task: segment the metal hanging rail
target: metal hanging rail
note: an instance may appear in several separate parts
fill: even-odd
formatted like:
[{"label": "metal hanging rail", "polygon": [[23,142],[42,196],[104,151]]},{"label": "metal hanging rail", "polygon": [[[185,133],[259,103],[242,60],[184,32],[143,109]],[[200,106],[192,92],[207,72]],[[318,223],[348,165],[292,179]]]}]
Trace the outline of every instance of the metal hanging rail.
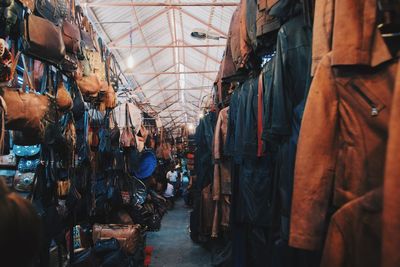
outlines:
[{"label": "metal hanging rail", "polygon": [[230,7],[228,6],[234,7],[239,5],[239,3],[235,2],[226,2],[222,3],[214,2],[206,3],[202,2],[184,3],[174,3],[152,2],[96,2],[90,3],[86,2],[83,4],[86,4],[88,8],[89,7]]}]

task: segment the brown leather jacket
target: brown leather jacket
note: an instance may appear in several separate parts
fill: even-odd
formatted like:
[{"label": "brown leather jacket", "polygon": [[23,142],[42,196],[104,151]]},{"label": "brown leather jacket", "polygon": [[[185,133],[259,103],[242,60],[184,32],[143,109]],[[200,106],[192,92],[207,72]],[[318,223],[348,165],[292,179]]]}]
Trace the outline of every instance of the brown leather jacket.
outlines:
[{"label": "brown leather jacket", "polygon": [[390,121],[389,128],[388,148],[387,149],[384,187],[383,216],[383,224],[382,231],[383,236],[382,245],[382,267],[396,267],[400,266],[400,255],[399,251],[400,245],[400,168],[400,125],[399,121],[400,115],[400,69],[399,67],[397,76]]},{"label": "brown leather jacket", "polygon": [[[313,61],[312,72],[314,75],[317,65],[328,52],[332,51],[331,62],[332,66],[345,65],[359,65],[376,66],[383,62],[387,61],[391,57],[376,26],[377,0],[320,0],[316,1],[313,33]],[[372,37],[377,37],[375,42],[371,42],[374,38]]]},{"label": "brown leather jacket", "polygon": [[214,171],[213,190],[212,192],[215,203],[215,212],[214,216],[212,236],[217,237],[220,229],[220,225],[227,227],[229,226],[230,207],[231,184],[230,161],[224,156],[223,149],[227,134],[228,112],[230,107],[228,107],[221,110],[218,117],[214,135],[214,143],[213,147],[214,151],[214,162],[215,160]]},{"label": "brown leather jacket", "polygon": [[397,62],[389,61],[376,68],[362,67],[331,68],[333,54],[329,53],[320,63],[311,87],[304,113],[300,134],[296,160],[291,222],[290,245],[294,247],[312,250],[321,248],[325,233],[329,210],[334,210],[376,188],[382,185],[386,150],[388,122],[390,113],[395,79],[397,70]]},{"label": "brown leather jacket", "polygon": [[332,218],[330,224],[320,267],[375,267],[380,266],[381,253],[380,252],[382,219],[381,221],[382,209],[382,189],[380,188],[368,193],[364,196],[350,202],[337,211]]}]

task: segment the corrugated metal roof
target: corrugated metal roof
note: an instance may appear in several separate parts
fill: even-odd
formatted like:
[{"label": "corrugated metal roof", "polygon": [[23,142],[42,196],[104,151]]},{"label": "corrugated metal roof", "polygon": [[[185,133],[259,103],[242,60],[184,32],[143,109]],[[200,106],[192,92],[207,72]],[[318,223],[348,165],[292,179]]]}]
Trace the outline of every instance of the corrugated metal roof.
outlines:
[{"label": "corrugated metal roof", "polygon": [[[201,108],[201,100],[210,92],[217,73],[227,39],[211,40],[200,40],[190,37],[192,31],[199,28],[223,36],[227,35],[232,14],[240,0],[169,0],[165,1],[153,0],[92,0],[83,4],[96,28],[101,36],[115,55],[127,79],[126,86],[139,96],[140,100],[149,104],[158,114],[165,125],[178,126],[183,123],[196,121]],[[133,68],[129,69],[126,62],[129,56],[133,57],[135,63]]]}]

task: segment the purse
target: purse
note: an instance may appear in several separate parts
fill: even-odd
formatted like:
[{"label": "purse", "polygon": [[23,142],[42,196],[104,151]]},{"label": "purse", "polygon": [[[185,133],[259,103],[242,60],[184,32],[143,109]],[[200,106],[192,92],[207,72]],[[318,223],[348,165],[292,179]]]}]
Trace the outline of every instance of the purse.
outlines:
[{"label": "purse", "polygon": [[52,122],[52,118],[49,117],[55,114],[50,114],[52,108],[51,102],[48,96],[38,94],[30,92],[26,93],[10,88],[3,88],[0,92],[7,105],[7,111],[5,123],[6,129],[23,131],[25,133],[29,132],[34,135],[40,137],[44,136],[45,127],[48,122]]},{"label": "purse", "polygon": [[32,191],[35,173],[34,172],[22,173],[21,172],[17,170],[17,171],[14,178],[13,187],[16,191],[24,193],[28,193]]},{"label": "purse", "polygon": [[113,238],[109,238],[111,239],[101,239],[96,242],[93,249],[94,252],[97,256],[102,257],[111,252],[116,251],[120,249],[120,245],[117,239]]},{"label": "purse", "polygon": [[131,122],[128,103],[126,103],[125,113],[126,118],[126,122],[125,126],[122,131],[120,138],[120,145],[122,148],[126,148],[135,147],[135,138],[131,127],[129,124],[128,120]]},{"label": "purse", "polygon": [[59,111],[64,112],[71,110],[73,106],[73,101],[70,94],[69,93],[66,89],[62,80],[60,79],[58,83],[56,98],[56,100],[57,106]]},{"label": "purse", "polygon": [[31,157],[35,156],[39,154],[41,150],[41,146],[39,145],[28,146],[24,146],[14,145],[12,150],[15,155],[19,157]]},{"label": "purse", "polygon": [[99,224],[95,224],[93,227],[93,241],[96,242],[99,240],[113,238],[117,239],[119,243],[122,250],[126,253],[131,254],[135,253],[136,248],[138,247],[139,243],[142,239],[140,229],[140,225],[127,225],[109,224],[105,225]]},{"label": "purse", "polygon": [[67,16],[68,12],[68,8],[65,0],[36,0],[35,5],[35,13],[43,18],[45,18],[50,21],[56,25],[61,26],[61,25],[63,21]]},{"label": "purse", "polygon": [[96,74],[92,74],[88,76],[84,76],[80,79],[76,81],[79,89],[83,95],[88,96],[97,96],[101,89],[101,83],[97,75]]},{"label": "purse", "polygon": [[57,66],[61,64],[65,58],[66,52],[65,46],[63,41],[61,29],[53,24],[49,21],[43,18],[36,16],[32,14],[28,14],[24,21],[24,34],[22,37],[22,41],[23,53],[32,57],[49,63]]},{"label": "purse", "polygon": [[72,53],[76,55],[80,52],[81,39],[79,27],[75,24],[67,21],[64,21],[62,27],[63,40],[65,45],[66,51],[70,53]]},{"label": "purse", "polygon": [[18,171],[22,173],[32,172],[36,172],[35,171],[40,162],[40,160],[39,158],[35,159],[31,159],[21,158],[18,164]]}]

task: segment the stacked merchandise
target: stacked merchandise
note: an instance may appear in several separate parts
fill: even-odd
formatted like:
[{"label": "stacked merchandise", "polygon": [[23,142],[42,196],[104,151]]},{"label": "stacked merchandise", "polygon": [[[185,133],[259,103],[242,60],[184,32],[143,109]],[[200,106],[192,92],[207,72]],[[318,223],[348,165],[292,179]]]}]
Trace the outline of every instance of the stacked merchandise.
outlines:
[{"label": "stacked merchandise", "polygon": [[[209,117],[202,119],[197,129],[196,169],[199,173],[196,187],[199,191],[196,214],[192,214],[191,227],[196,236],[213,240],[218,248],[213,255],[214,266],[225,266],[399,266],[400,258],[395,251],[400,226],[397,199],[398,152],[398,124],[395,120],[398,109],[397,99],[399,86],[398,61],[400,42],[399,2],[387,0],[349,1],[275,0],[242,0],[232,18],[226,50],[215,85],[219,112],[217,123]],[[213,170],[207,163],[212,158]]]},{"label": "stacked merchandise", "polygon": [[59,249],[58,265],[62,264],[64,252],[69,251],[69,266],[143,266],[145,231],[159,229],[162,216],[165,212],[165,200],[148,188],[149,179],[157,164],[155,154],[145,146],[147,132],[141,121],[137,124],[130,104],[122,104],[117,107],[116,93],[120,82],[120,70],[113,56],[103,44],[80,6],[75,6],[74,0],[44,1],[13,0],[0,2],[0,101],[2,122],[0,140],[0,174],[11,188],[31,201],[42,220],[43,230],[41,255],[34,266],[49,266],[50,258],[49,251],[55,251],[54,243]]}]

